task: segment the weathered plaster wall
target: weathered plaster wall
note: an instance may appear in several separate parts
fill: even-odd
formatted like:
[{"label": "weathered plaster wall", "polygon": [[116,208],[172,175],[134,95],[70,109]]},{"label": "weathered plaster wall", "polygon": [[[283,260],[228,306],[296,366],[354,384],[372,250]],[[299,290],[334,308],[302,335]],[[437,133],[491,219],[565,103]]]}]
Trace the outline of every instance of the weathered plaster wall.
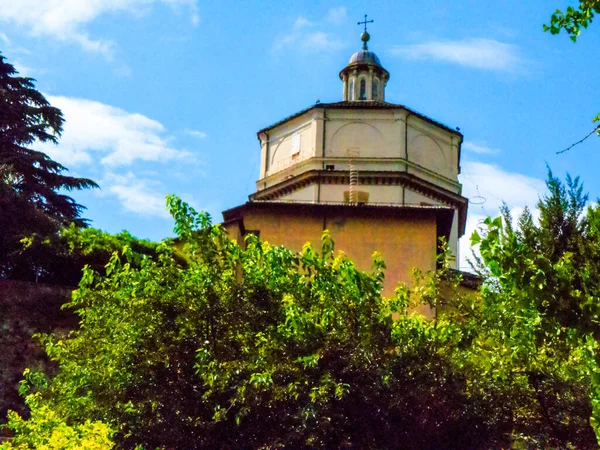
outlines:
[{"label": "weathered plaster wall", "polygon": [[[349,156],[353,159],[357,171],[405,171],[458,194],[461,189],[457,179],[459,139],[455,134],[403,109],[316,109],[269,130],[262,138],[262,160],[260,178],[256,185],[259,190],[282,181],[288,176],[296,176],[304,171],[324,168],[328,164],[334,164],[336,170],[347,170]],[[316,158],[313,164],[301,164],[300,170],[288,170],[309,158]],[[294,139],[301,151],[297,156],[293,156]]]},{"label": "weathered plaster wall", "polygon": [[269,131],[268,136],[268,145],[265,152],[265,159],[262,164],[266,167],[264,171],[267,175],[275,173],[285,169],[299,161],[311,157],[315,156],[316,131],[316,124],[309,113],[289,121]]},{"label": "weathered plaster wall", "polygon": [[320,248],[320,240],[323,230],[328,229],[336,244],[336,250],[342,250],[354,261],[361,270],[370,270],[372,263],[372,254],[376,251],[381,253],[387,265],[386,280],[384,287],[384,295],[392,295],[399,281],[411,282],[413,268],[428,270],[435,268],[436,246],[436,222],[434,216],[414,217],[365,216],[349,215],[344,213],[336,214],[307,215],[300,212],[284,211],[274,209],[270,211],[264,209],[259,212],[254,210],[244,216],[244,225],[247,230],[260,230],[260,239],[270,243],[285,246],[294,251],[300,251],[305,242],[311,242],[316,248]]}]

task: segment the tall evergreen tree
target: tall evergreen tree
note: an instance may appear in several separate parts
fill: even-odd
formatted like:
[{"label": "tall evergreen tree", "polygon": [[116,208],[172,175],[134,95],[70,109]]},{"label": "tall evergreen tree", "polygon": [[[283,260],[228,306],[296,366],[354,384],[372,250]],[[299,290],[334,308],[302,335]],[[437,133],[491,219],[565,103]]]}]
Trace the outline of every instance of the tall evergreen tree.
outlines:
[{"label": "tall evergreen tree", "polygon": [[20,250],[20,239],[32,233],[50,233],[62,226],[72,223],[78,226],[86,226],[86,220],[80,216],[85,208],[63,192],[98,187],[94,181],[65,175],[67,169],[44,153],[30,148],[37,142],[48,142],[57,143],[62,131],[64,120],[60,110],[52,106],[42,94],[35,89],[34,78],[20,77],[14,67],[0,54],[0,277],[9,277],[11,269],[10,257]]},{"label": "tall evergreen tree", "polygon": [[472,238],[472,244],[482,243],[480,249],[484,264],[479,267],[484,272],[491,272],[507,290],[508,283],[514,291],[524,292],[533,289],[528,298],[536,302],[536,307],[549,319],[558,321],[562,326],[575,329],[583,334],[592,333],[596,338],[600,338],[600,328],[598,321],[600,312],[600,207],[591,203],[578,177],[574,178],[567,175],[564,183],[549,170],[546,185],[549,192],[538,201],[539,221],[534,220],[531,213],[527,208],[519,218],[516,227],[512,225],[513,219],[508,208],[503,208],[504,219],[501,226],[490,223],[483,242],[477,232]]}]

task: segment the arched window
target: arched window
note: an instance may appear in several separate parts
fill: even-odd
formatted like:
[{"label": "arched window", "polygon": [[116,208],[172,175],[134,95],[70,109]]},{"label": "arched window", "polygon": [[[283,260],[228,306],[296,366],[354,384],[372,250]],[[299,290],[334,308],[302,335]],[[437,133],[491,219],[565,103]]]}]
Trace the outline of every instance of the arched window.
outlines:
[{"label": "arched window", "polygon": [[360,93],[359,100],[366,100],[366,80],[363,78],[360,82]]},{"label": "arched window", "polygon": [[378,100],[379,87],[379,83],[377,79],[374,79],[372,83],[372,100]]},{"label": "arched window", "polygon": [[349,100],[352,101],[354,100],[354,81],[352,80],[349,85]]}]

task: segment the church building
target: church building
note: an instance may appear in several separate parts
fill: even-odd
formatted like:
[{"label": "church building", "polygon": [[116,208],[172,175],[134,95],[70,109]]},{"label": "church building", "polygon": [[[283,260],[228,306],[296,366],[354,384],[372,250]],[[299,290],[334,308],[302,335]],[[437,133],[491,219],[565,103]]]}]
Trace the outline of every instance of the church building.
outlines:
[{"label": "church building", "polygon": [[392,295],[399,281],[411,281],[412,268],[435,269],[439,237],[445,237],[458,264],[458,240],[465,232],[468,200],[461,195],[462,186],[458,181],[463,135],[458,131],[402,105],[386,102],[386,88],[390,75],[376,54],[368,49],[369,35],[366,30],[361,35],[362,49],[352,55],[348,64],[339,74],[342,86],[342,101],[331,103],[317,103],[257,132],[261,153],[259,178],[254,192],[246,203],[223,212],[224,225],[232,237],[242,243],[245,235],[251,233],[270,243],[298,251],[309,241],[319,249],[322,232],[329,229],[338,250],[342,250],[363,270],[370,270],[373,252],[379,251],[387,265],[384,295]]}]

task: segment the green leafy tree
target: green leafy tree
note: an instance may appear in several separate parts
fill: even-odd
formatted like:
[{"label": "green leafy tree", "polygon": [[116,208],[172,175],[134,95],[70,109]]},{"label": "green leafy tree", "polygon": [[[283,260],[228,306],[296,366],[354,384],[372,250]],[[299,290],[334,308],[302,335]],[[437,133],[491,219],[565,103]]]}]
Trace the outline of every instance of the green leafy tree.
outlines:
[{"label": "green leafy tree", "polygon": [[156,243],[136,238],[126,231],[116,234],[112,234],[90,227],[83,228],[72,224],[48,235],[35,234],[21,240],[21,249],[11,257],[11,277],[19,280],[71,286],[77,286],[81,277],[83,268],[87,265],[93,270],[102,271],[115,251],[120,251],[126,246],[130,248],[134,254],[156,257]]},{"label": "green leafy tree", "polygon": [[[0,296],[4,300],[0,307],[0,418],[0,423],[5,422],[6,411],[10,409],[24,413],[27,409],[18,393],[18,383],[25,367],[42,367],[50,375],[54,373],[55,365],[49,361],[41,347],[30,339],[33,333],[67,330],[77,328],[77,319],[71,311],[60,311],[61,304],[70,299],[70,292],[80,281],[83,267],[87,265],[91,270],[102,271],[115,251],[119,252],[125,247],[131,248],[131,255],[138,261],[143,254],[151,258],[156,257],[156,243],[137,239],[125,232],[114,235],[92,228],[80,228],[72,224],[56,233],[46,237],[36,235],[25,239],[24,248],[11,258],[11,276],[20,280],[33,281],[61,286],[51,287],[28,287],[24,290],[19,290],[18,286],[25,287],[20,283],[0,286]],[[186,261],[179,257],[182,264]]]},{"label": "green leafy tree", "polygon": [[[418,274],[414,284],[399,286],[393,298],[380,297],[385,265],[375,254],[371,273],[360,272],[341,252],[336,255],[330,236],[325,232],[319,252],[307,244],[300,254],[266,244],[250,235],[242,248],[207,217],[172,196],[169,203],[185,264],[177,260],[172,242],[159,244],[156,258],[135,254],[128,248],[112,257],[104,276],[87,269],[70,305],[78,312],[81,327],[66,339],[42,336],[48,355],[59,364],[59,373],[51,379],[28,372],[24,386],[33,411],[29,421],[11,413],[9,425],[15,433],[14,445],[34,446],[34,442],[50,442],[56,432],[81,440],[93,425],[120,448],[273,448],[292,447],[423,448],[592,447],[596,441],[590,425],[589,370],[577,335],[568,341],[553,327],[542,340],[538,332],[544,318],[536,308],[511,292],[500,292],[490,284],[481,294],[461,295],[457,278],[449,278],[443,263],[441,272]],[[433,321],[409,311],[422,303],[441,309]]]},{"label": "green leafy tree", "polygon": [[600,13],[600,0],[579,0],[579,4],[576,8],[569,6],[564,12],[558,9],[552,15],[550,21],[550,25],[544,25],[544,31],[549,31],[553,34],[558,34],[564,29],[567,34],[570,35],[570,39],[575,43],[579,36],[582,28],[588,28],[596,14]]},{"label": "green leafy tree", "polygon": [[541,198],[537,206],[540,216],[537,224],[528,208],[519,218],[515,228],[510,212],[504,207],[502,220],[488,221],[488,230],[484,239],[476,232],[472,238],[472,244],[479,244],[483,262],[480,268],[484,275],[493,277],[502,289],[510,289],[516,293],[524,292],[527,298],[536,302],[536,308],[546,317],[556,321],[564,327],[576,329],[581,336],[590,333],[596,338],[600,338],[600,326],[598,322],[600,311],[600,214],[599,207],[589,205],[588,195],[583,193],[583,187],[578,178],[573,179],[567,174],[565,185],[549,171],[546,184],[549,193]]},{"label": "green leafy tree", "polygon": [[[547,345],[550,350],[563,357],[556,359],[556,364],[574,358],[588,365],[581,373],[580,382],[586,380],[589,386],[580,392],[588,391],[591,399],[591,423],[600,439],[600,355],[597,344],[600,334],[600,210],[598,205],[588,205],[588,197],[578,179],[567,176],[565,185],[549,171],[547,186],[550,193],[542,198],[538,205],[540,217],[538,224],[527,209],[520,218],[515,228],[511,214],[505,208],[503,219],[486,220],[487,230],[482,238],[477,232],[472,237],[472,244],[480,244],[481,262],[480,269],[484,273],[497,296],[506,296],[538,316],[539,323],[534,332],[536,346]],[[544,370],[537,369],[531,374],[545,383],[559,372],[553,370],[550,375]],[[574,353],[568,349],[578,348]]]},{"label": "green leafy tree", "polygon": [[21,384],[21,393],[26,396],[26,402],[31,411],[30,418],[26,421],[13,411],[9,412],[9,418],[16,435],[14,439],[4,444],[0,444],[0,449],[6,450],[13,449],[63,450],[108,450],[114,447],[112,439],[113,431],[104,423],[97,421],[92,422],[88,420],[73,426],[69,425],[50,408],[42,403],[40,393],[31,390],[32,385],[40,387],[44,385],[46,380],[43,375],[26,370],[24,374],[27,378]]},{"label": "green leafy tree", "polygon": [[68,176],[64,174],[66,168],[43,153],[32,149],[32,145],[37,142],[48,142],[57,143],[62,130],[63,118],[59,109],[52,107],[43,95],[35,89],[34,80],[30,78],[17,76],[17,70],[0,55],[0,276],[9,277],[11,269],[10,257],[21,248],[20,239],[33,233],[49,234],[64,226],[74,223],[78,226],[86,226],[86,221],[80,217],[84,208],[63,192],[97,187],[96,183],[88,179]]}]

